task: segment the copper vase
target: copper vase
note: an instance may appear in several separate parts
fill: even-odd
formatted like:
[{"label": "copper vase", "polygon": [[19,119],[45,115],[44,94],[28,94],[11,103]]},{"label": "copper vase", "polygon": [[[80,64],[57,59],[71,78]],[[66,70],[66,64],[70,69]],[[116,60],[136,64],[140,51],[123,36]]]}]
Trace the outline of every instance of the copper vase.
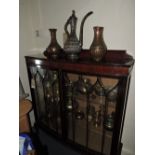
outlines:
[{"label": "copper vase", "polygon": [[90,51],[92,59],[97,62],[101,61],[105,55],[107,50],[107,47],[104,41],[103,37],[103,33],[104,27],[103,27],[95,26],[97,27],[93,27],[94,31],[94,38],[92,43],[90,47]]},{"label": "copper vase", "polygon": [[51,37],[51,41],[49,45],[45,51],[44,50],[44,55],[48,57],[49,58],[57,59],[58,58],[60,54],[61,48],[57,41],[56,37],[56,33],[57,29],[49,29]]}]

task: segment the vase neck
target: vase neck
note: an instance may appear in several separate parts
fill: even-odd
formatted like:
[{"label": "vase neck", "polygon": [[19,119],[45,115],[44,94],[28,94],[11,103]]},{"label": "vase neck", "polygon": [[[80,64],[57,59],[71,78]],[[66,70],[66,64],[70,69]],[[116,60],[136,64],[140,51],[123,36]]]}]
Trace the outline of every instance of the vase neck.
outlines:
[{"label": "vase neck", "polygon": [[103,27],[96,27],[92,28],[94,29],[94,39],[97,40],[103,39]]},{"label": "vase neck", "polygon": [[56,42],[56,33],[57,29],[49,29],[51,36],[51,42]]}]

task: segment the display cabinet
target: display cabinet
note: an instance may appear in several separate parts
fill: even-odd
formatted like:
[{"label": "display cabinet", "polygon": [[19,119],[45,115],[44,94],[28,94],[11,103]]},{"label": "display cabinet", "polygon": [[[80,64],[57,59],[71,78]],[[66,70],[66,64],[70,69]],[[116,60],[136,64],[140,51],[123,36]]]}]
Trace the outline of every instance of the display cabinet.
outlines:
[{"label": "display cabinet", "polygon": [[80,55],[80,59],[76,61],[71,61],[66,59],[63,54],[59,59],[55,60],[48,59],[43,55],[25,56],[26,60],[27,68],[31,90],[33,107],[34,109],[37,128],[41,128],[47,133],[56,138],[61,142],[84,154],[116,155],[120,155],[122,146],[121,140],[126,109],[131,73],[134,63],[133,57],[127,54],[126,51],[120,50],[108,50],[106,55],[102,62],[95,62],[91,59],[89,50],[83,50]]}]

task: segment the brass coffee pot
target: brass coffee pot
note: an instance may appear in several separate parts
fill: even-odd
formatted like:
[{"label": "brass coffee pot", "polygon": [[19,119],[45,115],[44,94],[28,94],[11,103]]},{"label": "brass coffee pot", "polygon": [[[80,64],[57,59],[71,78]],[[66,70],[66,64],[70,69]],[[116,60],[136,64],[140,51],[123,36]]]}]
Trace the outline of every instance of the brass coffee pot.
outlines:
[{"label": "brass coffee pot", "polygon": [[[66,35],[66,40],[64,44],[64,50],[66,54],[68,59],[73,60],[77,60],[79,58],[79,54],[82,48],[83,44],[83,29],[85,21],[86,20],[88,16],[90,16],[93,12],[91,11],[86,14],[82,20],[80,28],[79,41],[76,34],[77,17],[75,16],[75,12],[73,9],[72,14],[71,16],[70,16],[65,24],[64,28]],[[70,27],[70,32],[69,34],[68,27],[69,25]]]}]

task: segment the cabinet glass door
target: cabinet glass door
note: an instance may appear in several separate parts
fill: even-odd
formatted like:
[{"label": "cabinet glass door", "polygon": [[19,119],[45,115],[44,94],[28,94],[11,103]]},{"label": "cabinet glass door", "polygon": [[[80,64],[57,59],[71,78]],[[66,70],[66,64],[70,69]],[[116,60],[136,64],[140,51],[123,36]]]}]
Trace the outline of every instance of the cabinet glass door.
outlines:
[{"label": "cabinet glass door", "polygon": [[66,73],[64,78],[65,80],[65,100],[64,105],[66,110],[67,128],[67,137],[69,140],[81,145],[90,150],[101,153],[106,155],[110,155],[113,133],[116,104],[118,89],[118,80],[116,79],[99,77],[95,76],[89,76],[78,74]]},{"label": "cabinet glass door", "polygon": [[31,89],[35,90],[34,91],[35,98],[36,102],[36,106],[37,114],[39,122],[40,122],[57,133],[59,134],[63,133],[61,131],[61,126],[60,103],[60,93],[59,89],[58,72],[53,70],[53,71],[45,69],[43,69],[39,67],[30,67],[31,77]]}]

